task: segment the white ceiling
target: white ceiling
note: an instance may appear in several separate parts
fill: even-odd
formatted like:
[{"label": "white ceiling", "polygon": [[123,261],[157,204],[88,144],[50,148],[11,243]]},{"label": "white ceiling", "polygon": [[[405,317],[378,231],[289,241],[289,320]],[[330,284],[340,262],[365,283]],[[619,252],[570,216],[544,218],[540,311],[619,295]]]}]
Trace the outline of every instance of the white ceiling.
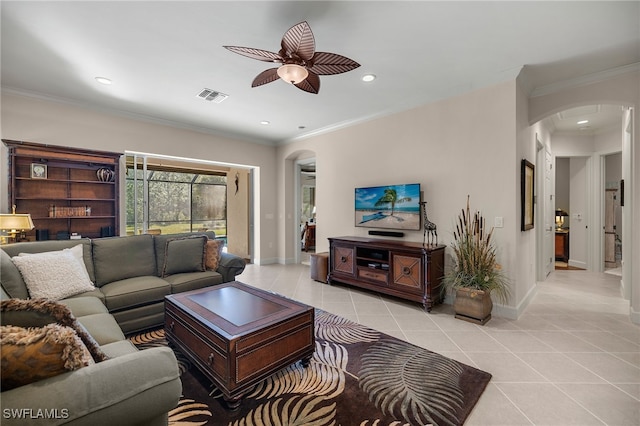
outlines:
[{"label": "white ceiling", "polygon": [[[533,91],[592,74],[640,62],[640,2],[490,2],[292,1],[175,1],[113,1],[33,2],[1,1],[1,81],[3,91],[53,99],[135,117],[263,143],[277,144],[428,103],[516,77],[525,66],[528,86]],[[294,24],[307,20],[315,36],[317,50],[341,54],[361,63],[361,67],[348,73],[321,77],[320,93],[315,96],[279,81],[251,89],[253,77],[274,65],[243,57],[221,47],[234,44],[278,52],[283,33]],[[197,98],[203,87],[229,94],[229,98],[218,104]],[[364,83],[359,79],[368,72],[378,76],[373,83]],[[98,76],[108,77],[114,84],[105,87],[94,80]],[[556,120],[559,127],[570,121]]]}]

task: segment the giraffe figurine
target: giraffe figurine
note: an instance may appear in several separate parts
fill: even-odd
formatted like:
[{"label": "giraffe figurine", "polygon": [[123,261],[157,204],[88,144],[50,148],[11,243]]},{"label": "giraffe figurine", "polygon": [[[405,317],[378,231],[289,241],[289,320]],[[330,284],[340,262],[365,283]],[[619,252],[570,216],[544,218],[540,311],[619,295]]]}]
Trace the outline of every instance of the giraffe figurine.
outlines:
[{"label": "giraffe figurine", "polygon": [[[424,222],[423,246],[426,242],[430,245],[435,244],[437,245],[438,241],[437,232],[437,227],[435,223],[431,222],[428,218],[426,206],[428,202],[424,201],[419,203],[423,210]],[[427,239],[427,232],[428,234],[428,242]]]}]

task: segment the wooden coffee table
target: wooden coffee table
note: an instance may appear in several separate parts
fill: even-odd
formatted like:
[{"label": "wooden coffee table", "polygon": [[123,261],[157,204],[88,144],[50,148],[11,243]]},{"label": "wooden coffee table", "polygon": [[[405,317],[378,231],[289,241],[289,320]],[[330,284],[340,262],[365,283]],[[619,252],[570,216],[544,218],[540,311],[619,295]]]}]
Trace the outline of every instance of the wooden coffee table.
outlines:
[{"label": "wooden coffee table", "polygon": [[301,359],[306,368],[315,350],[314,325],[314,308],[278,295],[236,281],[216,286],[165,296],[165,331],[168,342],[176,347],[200,369],[221,390],[230,409],[237,409],[240,405],[242,396],[256,384],[275,372]]}]

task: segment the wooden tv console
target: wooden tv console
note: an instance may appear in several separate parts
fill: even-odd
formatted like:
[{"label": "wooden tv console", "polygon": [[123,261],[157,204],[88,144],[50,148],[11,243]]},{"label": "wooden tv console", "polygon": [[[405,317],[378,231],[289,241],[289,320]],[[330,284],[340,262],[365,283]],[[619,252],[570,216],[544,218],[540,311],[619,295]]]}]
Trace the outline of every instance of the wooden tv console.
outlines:
[{"label": "wooden tv console", "polygon": [[441,301],[442,277],[444,273],[444,245],[424,245],[420,243],[358,237],[329,237],[330,247],[329,272],[328,283],[340,282],[409,300],[422,303],[427,312],[431,311],[432,306]]}]

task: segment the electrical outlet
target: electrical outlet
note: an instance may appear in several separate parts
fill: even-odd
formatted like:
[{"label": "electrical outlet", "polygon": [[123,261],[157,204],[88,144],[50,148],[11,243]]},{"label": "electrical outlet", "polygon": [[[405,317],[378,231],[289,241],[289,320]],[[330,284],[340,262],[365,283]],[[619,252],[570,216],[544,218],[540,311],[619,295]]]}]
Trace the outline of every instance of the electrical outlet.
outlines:
[{"label": "electrical outlet", "polygon": [[504,225],[503,221],[503,217],[495,217],[494,220],[494,227],[498,228],[502,228]]}]

